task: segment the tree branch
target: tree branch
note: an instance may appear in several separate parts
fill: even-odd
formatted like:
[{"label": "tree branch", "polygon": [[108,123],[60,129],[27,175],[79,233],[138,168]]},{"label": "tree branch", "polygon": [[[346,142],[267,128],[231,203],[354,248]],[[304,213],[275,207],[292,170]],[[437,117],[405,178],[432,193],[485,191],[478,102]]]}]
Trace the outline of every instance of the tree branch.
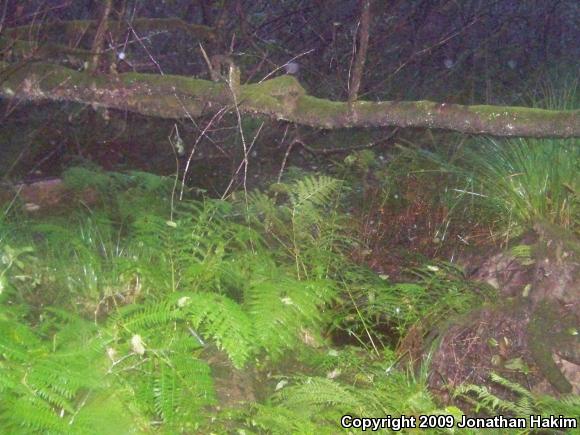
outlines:
[{"label": "tree branch", "polygon": [[[480,105],[470,106],[422,101],[403,102],[391,101],[376,102],[358,101],[352,103],[331,101],[310,96],[294,77],[286,75],[259,83],[241,85],[236,93],[240,113],[269,117],[324,129],[363,127],[413,127],[446,129],[464,133],[503,136],[554,137],[580,137],[580,111],[557,111],[529,108]],[[233,104],[231,91],[226,83],[219,83],[180,76],[128,73],[111,76],[94,76],[86,72],[79,72],[52,64],[30,63],[16,67],[0,63],[0,95],[9,98],[16,98],[33,101],[38,100],[70,101],[123,110],[164,118],[180,118],[214,113],[224,106]]]}]

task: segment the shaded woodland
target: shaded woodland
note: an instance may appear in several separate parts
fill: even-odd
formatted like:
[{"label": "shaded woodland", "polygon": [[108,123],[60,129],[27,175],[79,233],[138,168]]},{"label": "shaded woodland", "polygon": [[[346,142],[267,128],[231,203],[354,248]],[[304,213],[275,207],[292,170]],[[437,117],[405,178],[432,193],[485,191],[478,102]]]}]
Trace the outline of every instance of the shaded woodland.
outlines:
[{"label": "shaded woodland", "polygon": [[0,426],[12,433],[351,433],[359,429],[342,416],[391,418],[431,416],[435,432],[450,433],[467,417],[483,425],[468,433],[517,433],[508,426],[484,426],[498,415],[525,421],[524,434],[533,431],[531,416],[541,416],[542,428],[557,432],[577,428],[580,403],[580,98],[578,92],[580,48],[580,7],[577,1],[409,1],[83,0],[6,0],[0,4]]}]

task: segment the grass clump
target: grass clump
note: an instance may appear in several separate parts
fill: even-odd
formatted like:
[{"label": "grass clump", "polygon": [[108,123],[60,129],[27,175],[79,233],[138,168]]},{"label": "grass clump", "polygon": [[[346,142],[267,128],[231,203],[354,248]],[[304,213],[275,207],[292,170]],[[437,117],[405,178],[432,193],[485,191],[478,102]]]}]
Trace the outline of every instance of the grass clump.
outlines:
[{"label": "grass clump", "polygon": [[456,198],[485,211],[491,220],[504,236],[517,236],[538,221],[544,221],[577,231],[580,224],[580,149],[574,140],[538,139],[514,139],[501,141],[485,138],[476,140],[456,155],[454,163],[444,162],[438,157],[431,156],[440,161],[443,168],[457,175],[459,182],[453,189],[456,194]]}]

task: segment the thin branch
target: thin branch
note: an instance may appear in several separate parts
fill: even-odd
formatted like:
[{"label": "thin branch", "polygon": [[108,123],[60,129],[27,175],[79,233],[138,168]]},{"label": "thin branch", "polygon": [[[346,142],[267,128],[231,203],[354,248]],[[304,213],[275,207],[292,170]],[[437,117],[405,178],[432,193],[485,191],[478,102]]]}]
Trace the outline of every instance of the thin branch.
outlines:
[{"label": "thin branch", "polygon": [[[282,164],[278,175],[277,182],[280,183],[284,169],[285,168],[288,157],[296,141],[292,141],[289,145],[284,156]],[[283,143],[289,128],[289,124],[287,124],[282,138],[280,143]]]},{"label": "thin branch", "polygon": [[[245,159],[248,157],[246,156],[240,163],[224,192],[221,197],[221,199],[225,199],[228,195],[234,183],[236,177],[245,165]],[[251,152],[262,129],[264,125],[264,122],[262,122],[259,128],[250,145],[247,149],[247,154],[251,153]]]},{"label": "thin branch", "polygon": [[289,60],[284,64],[276,68],[269,73],[258,82],[258,83],[262,83],[278,71],[284,68],[289,64],[295,60],[311,53],[315,50],[314,49],[310,49],[294,57]]},{"label": "thin branch", "polygon": [[228,110],[227,107],[222,107],[210,120],[206,126],[201,132],[194,144],[187,160],[182,179],[182,182],[179,199],[182,200],[185,187],[185,182],[187,174],[189,170],[190,164],[196,150],[197,146],[202,139],[213,124],[216,119],[223,113]]},{"label": "thin branch", "polygon": [[323,155],[340,154],[349,153],[360,150],[375,148],[382,145],[388,143],[397,133],[401,129],[397,127],[386,137],[378,141],[372,142],[367,144],[354,146],[350,147],[314,148],[308,145],[300,139],[296,139],[292,142],[291,146],[297,144],[313,155]]}]

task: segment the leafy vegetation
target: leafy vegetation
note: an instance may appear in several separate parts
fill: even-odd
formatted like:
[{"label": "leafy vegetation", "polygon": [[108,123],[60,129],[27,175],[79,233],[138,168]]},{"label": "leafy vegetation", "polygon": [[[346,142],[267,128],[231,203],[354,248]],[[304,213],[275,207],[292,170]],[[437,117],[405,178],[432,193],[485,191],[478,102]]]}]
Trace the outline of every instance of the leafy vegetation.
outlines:
[{"label": "leafy vegetation", "polygon": [[[498,235],[508,240],[518,236],[538,222],[547,222],[580,233],[580,152],[577,139],[564,140],[521,138],[500,140],[486,137],[460,141],[458,145],[438,147],[437,151],[406,149],[404,153],[412,161],[418,173],[435,174],[448,174],[448,178],[443,195],[451,211],[451,218],[469,216],[475,221],[488,221]],[[572,109],[578,105],[578,79],[565,81],[557,87],[552,81],[545,81],[534,98],[534,103],[537,107],[558,109]],[[477,218],[483,215],[485,219]]]},{"label": "leafy vegetation", "polygon": [[577,192],[580,187],[580,151],[573,140],[566,141],[523,139],[500,141],[492,139],[481,139],[475,141],[456,153],[452,158],[453,163],[445,162],[434,155],[429,156],[439,162],[444,169],[458,175],[460,182],[453,188],[456,200],[465,203],[465,207],[457,206],[461,210],[469,209],[468,204],[476,205],[476,209],[482,209],[503,235],[509,237],[517,236],[536,222],[544,220],[568,228],[578,230],[578,216],[580,212],[580,199]]},{"label": "leafy vegetation", "polygon": [[[473,288],[452,265],[431,263],[408,271],[413,282],[395,284],[350,261],[349,253],[359,243],[350,235],[347,216],[340,208],[344,182],[325,176],[303,176],[273,185],[268,192],[255,191],[229,200],[184,200],[171,207],[171,181],[147,174],[115,174],[76,168],[64,176],[71,187],[99,191],[102,203],[67,215],[30,218],[5,212],[0,229],[0,425],[11,433],[175,433],[240,430],[261,433],[336,433],[342,415],[388,415],[449,414],[459,419],[462,411],[454,407],[440,408],[428,391],[426,365],[417,376],[394,352],[393,330],[401,339],[411,327],[428,329],[492,295]],[[216,363],[219,359],[231,373],[255,372],[265,380],[258,398],[238,397],[238,403],[222,404],[224,388]],[[334,348],[329,338],[332,331],[344,331],[365,348]],[[482,404],[489,404],[488,398],[478,394]],[[78,182],[92,178],[96,184]]]},{"label": "leafy vegetation", "polygon": [[[348,100],[368,116],[368,101],[437,101],[444,117],[446,104],[526,106],[573,111],[578,109],[576,2],[419,1],[395,2],[328,1],[324,2],[201,2],[198,8],[191,0],[115,2],[6,2],[0,17],[1,78],[0,179],[0,434],[273,433],[338,434],[342,415],[369,417],[432,415],[458,419],[464,414],[485,416],[580,415],[579,396],[548,397],[536,394],[552,377],[539,362],[566,378],[551,356],[573,354],[579,329],[554,306],[534,303],[538,293],[573,308],[578,242],[572,236],[580,234],[580,151],[577,140],[471,138],[433,129],[413,129],[411,116],[402,128],[321,129],[244,115],[245,98],[237,99],[236,83],[301,83],[291,88],[331,102]],[[96,106],[123,106],[113,78],[133,80],[143,74],[159,73],[169,80],[191,77],[228,82],[235,105],[214,94],[202,105],[169,88],[157,105],[170,104],[179,120],[138,115]],[[40,88],[28,79],[22,88],[8,86],[28,67],[46,69],[51,64],[89,74],[86,88],[58,89],[62,98],[102,98],[93,108],[74,102],[39,102]],[[55,210],[46,210],[23,193],[36,176],[57,175],[67,188]],[[465,251],[487,251],[490,241],[512,242],[508,251],[472,260]],[[270,101],[285,109],[298,109],[295,96],[271,88]],[[357,111],[349,111],[342,124],[356,125]],[[470,281],[476,275],[504,289]],[[369,20],[358,8],[373,3]],[[177,170],[175,179],[146,172],[167,173]],[[61,80],[39,74],[44,84]],[[101,81],[111,92],[98,96]],[[559,280],[561,292],[549,286]]]},{"label": "leafy vegetation", "polygon": [[580,399],[578,396],[570,395],[559,400],[547,396],[541,397],[536,396],[524,387],[514,382],[493,373],[491,375],[491,381],[504,387],[506,391],[516,397],[509,399],[499,397],[490,392],[485,386],[481,386],[468,384],[460,386],[455,392],[456,396],[461,397],[469,402],[474,404],[476,411],[479,412],[483,410],[491,414],[497,414],[497,413],[520,416],[541,415],[545,417],[552,415],[577,415],[580,408]]}]

